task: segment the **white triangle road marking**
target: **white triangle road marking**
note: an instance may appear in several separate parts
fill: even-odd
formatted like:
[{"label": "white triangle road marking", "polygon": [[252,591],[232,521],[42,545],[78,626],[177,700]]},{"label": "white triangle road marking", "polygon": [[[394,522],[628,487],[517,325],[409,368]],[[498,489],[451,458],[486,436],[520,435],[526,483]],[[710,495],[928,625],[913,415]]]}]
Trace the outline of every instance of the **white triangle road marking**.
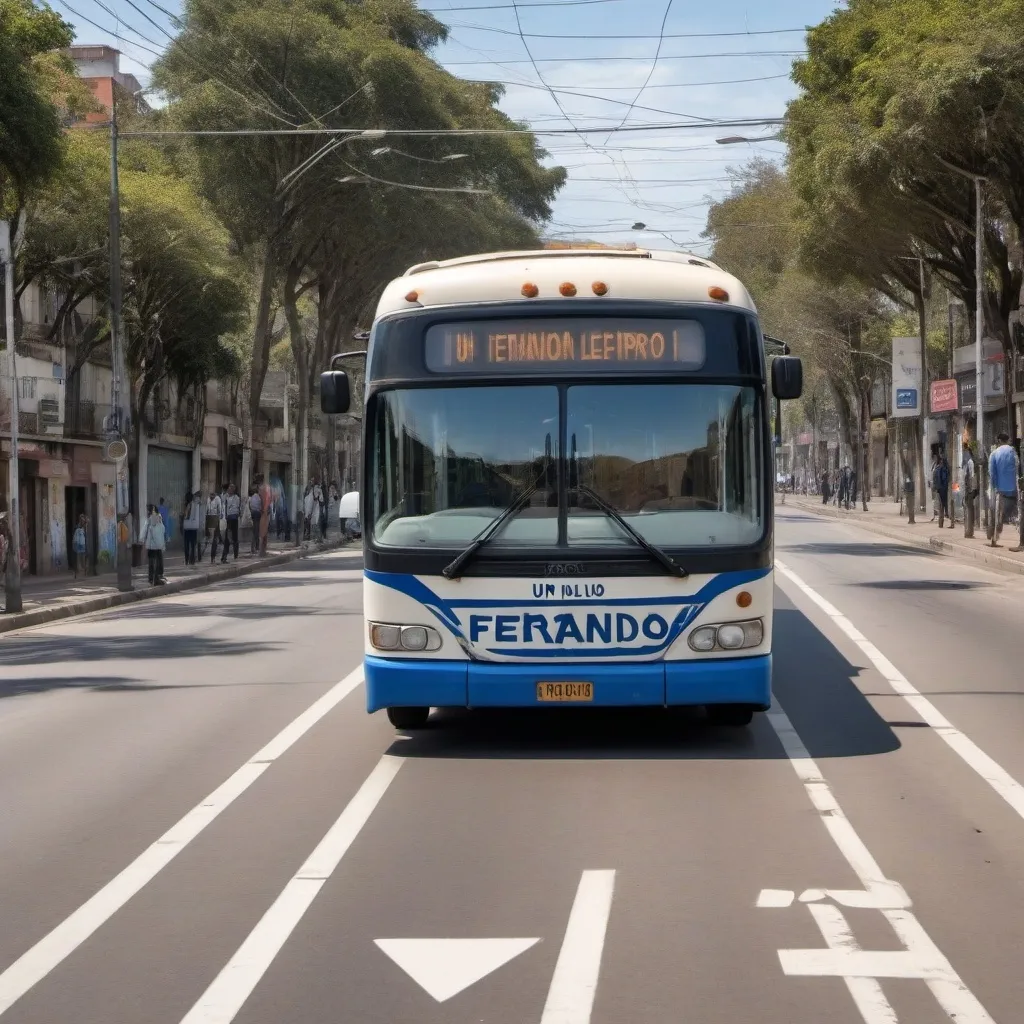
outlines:
[{"label": "white triangle road marking", "polygon": [[504,965],[539,942],[540,938],[419,938],[415,939],[376,939],[375,944],[430,995],[439,1002],[444,1002]]}]

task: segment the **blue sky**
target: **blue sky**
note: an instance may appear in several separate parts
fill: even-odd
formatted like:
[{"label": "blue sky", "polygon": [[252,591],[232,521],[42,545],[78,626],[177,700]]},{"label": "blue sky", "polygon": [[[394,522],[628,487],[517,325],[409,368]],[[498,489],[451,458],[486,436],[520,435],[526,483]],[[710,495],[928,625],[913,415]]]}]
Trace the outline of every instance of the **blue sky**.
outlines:
[{"label": "blue sky", "polygon": [[[553,161],[568,168],[570,180],[555,203],[553,220],[546,233],[553,237],[635,242],[656,247],[670,244],[703,253],[708,244],[700,238],[710,202],[729,194],[730,170],[757,155],[778,159],[784,150],[777,141],[719,145],[714,138],[739,135],[754,139],[772,134],[772,128],[701,128],[700,119],[779,118],[796,89],[788,77],[794,53],[803,52],[805,27],[823,20],[837,5],[831,0],[721,0],[697,4],[688,0],[510,0],[425,0],[420,4],[450,26],[450,39],[434,56],[459,77],[508,83],[502,109],[538,130],[608,128],[608,133],[540,136]],[[137,32],[162,46],[174,25],[148,0],[68,0],[75,14],[60,0],[52,6],[77,27],[79,43],[104,42],[123,50],[122,68],[147,82],[146,64],[152,57]],[[669,129],[613,131],[625,119],[625,128],[662,124],[687,126]],[[157,0],[166,11],[180,11],[179,0]],[[86,22],[85,18],[120,34],[120,41]],[[648,232],[631,231],[635,222],[646,223]]]}]

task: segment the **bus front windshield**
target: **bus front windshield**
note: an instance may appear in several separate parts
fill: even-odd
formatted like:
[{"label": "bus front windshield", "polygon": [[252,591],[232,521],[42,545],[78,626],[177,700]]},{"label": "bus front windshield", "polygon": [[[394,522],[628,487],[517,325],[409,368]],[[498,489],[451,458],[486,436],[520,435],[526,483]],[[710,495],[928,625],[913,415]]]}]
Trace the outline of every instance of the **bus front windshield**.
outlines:
[{"label": "bus front windshield", "polygon": [[[528,503],[489,544],[488,549],[577,548],[628,547],[636,544],[593,498],[594,493],[613,507],[646,539],[662,548],[748,545],[758,542],[764,534],[762,423],[760,400],[754,388],[728,384],[614,383],[575,384],[561,390],[553,384],[399,389],[377,395],[372,438],[374,466],[371,518],[374,542],[382,547],[460,549],[469,543],[525,489],[535,488]],[[560,528],[561,485],[564,489],[565,521]]]}]

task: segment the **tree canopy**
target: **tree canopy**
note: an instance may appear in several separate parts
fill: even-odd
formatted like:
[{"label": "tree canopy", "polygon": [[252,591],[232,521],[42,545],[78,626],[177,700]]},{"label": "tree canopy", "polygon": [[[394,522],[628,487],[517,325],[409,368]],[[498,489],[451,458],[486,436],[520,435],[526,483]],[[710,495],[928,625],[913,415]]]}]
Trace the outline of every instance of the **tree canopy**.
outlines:
[{"label": "tree canopy", "polygon": [[83,108],[87,102],[85,88],[77,81],[71,61],[60,51],[73,41],[73,28],[49,8],[36,6],[31,0],[0,0],[0,217],[12,217],[32,187],[48,179],[60,165],[63,151],[63,114]]}]

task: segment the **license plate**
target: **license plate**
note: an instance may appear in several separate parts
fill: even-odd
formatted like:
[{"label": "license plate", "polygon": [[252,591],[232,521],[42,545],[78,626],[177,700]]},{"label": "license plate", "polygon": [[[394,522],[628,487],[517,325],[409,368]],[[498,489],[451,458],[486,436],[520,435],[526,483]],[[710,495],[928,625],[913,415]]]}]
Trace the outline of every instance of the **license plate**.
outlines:
[{"label": "license plate", "polygon": [[537,701],[542,702],[591,702],[594,698],[593,682],[538,682],[537,687]]}]

